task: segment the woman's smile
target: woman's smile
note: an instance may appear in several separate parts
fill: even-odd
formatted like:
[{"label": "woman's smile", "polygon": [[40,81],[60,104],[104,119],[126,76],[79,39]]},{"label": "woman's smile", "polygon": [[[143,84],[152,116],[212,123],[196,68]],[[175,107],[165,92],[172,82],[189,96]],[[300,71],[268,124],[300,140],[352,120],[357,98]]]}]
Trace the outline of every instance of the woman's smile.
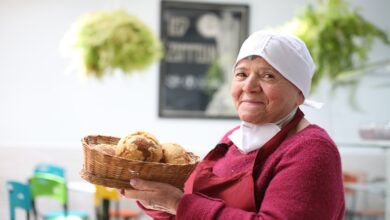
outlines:
[{"label": "woman's smile", "polygon": [[251,106],[255,106],[264,105],[264,102],[263,101],[255,100],[247,99],[242,100],[240,101],[240,105]]}]

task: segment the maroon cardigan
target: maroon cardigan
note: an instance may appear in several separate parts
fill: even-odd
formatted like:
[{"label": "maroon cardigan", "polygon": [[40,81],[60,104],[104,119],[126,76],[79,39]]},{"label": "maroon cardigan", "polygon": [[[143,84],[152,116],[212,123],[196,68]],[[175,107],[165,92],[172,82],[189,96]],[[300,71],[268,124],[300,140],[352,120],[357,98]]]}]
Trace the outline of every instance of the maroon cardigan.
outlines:
[{"label": "maroon cardigan", "polygon": [[[179,203],[176,217],[163,212],[144,209],[146,213],[155,219],[183,219],[187,220],[194,219],[248,219],[307,220],[339,220],[343,219],[345,202],[344,197],[340,156],[337,147],[326,132],[321,128],[315,125],[310,125],[301,131],[287,138],[272,155],[268,157],[255,181],[255,193],[263,193],[264,197],[259,207],[259,212],[249,212],[229,207],[224,204],[222,200],[198,193],[190,194],[185,194]],[[247,166],[255,159],[256,151],[244,155],[232,144],[225,156],[216,163],[213,169],[214,173],[220,176],[226,176]],[[220,142],[228,142],[227,135],[231,133],[229,131]]]}]

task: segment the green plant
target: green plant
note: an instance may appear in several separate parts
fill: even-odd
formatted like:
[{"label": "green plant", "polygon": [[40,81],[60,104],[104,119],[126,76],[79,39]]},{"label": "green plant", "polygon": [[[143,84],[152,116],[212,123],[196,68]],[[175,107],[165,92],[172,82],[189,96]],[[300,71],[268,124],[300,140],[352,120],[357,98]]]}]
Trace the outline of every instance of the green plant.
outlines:
[{"label": "green plant", "polygon": [[[390,46],[390,41],[387,33],[362,17],[357,9],[351,9],[345,0],[328,0],[324,1],[318,1],[316,7],[309,4],[293,19],[282,28],[292,32],[303,40],[307,45],[317,66],[317,71],[313,78],[313,82],[312,87],[314,91],[318,85],[319,81],[325,77],[329,78],[332,84],[337,82],[340,77],[343,78],[343,75],[353,75],[355,69],[360,73],[367,64],[368,53],[371,49],[374,40],[379,39],[386,44]],[[389,63],[389,61],[384,61],[384,63]],[[355,83],[357,82],[355,77]]]},{"label": "green plant", "polygon": [[116,10],[114,11],[100,11],[89,13],[80,17],[71,27],[64,37],[62,44],[62,48],[67,54],[75,59],[78,64],[81,63],[82,71],[88,76],[95,76],[99,78],[115,69],[119,69],[126,73],[136,70],[141,70],[147,67],[155,61],[162,57],[162,49],[161,42],[155,37],[150,29],[145,24],[135,17],[122,10]]}]

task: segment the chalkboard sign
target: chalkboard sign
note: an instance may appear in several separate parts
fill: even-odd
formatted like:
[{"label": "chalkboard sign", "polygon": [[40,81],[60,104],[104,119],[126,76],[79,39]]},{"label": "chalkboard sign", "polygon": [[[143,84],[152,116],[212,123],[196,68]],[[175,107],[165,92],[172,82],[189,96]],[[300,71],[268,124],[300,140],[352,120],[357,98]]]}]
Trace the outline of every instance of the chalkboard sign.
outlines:
[{"label": "chalkboard sign", "polygon": [[165,54],[160,66],[159,107],[159,117],[201,117],[224,118],[237,118],[236,112],[230,94],[230,84],[232,77],[232,69],[241,44],[248,34],[248,26],[249,6],[239,4],[216,4],[184,2],[162,1],[161,6],[161,36],[165,49]]}]

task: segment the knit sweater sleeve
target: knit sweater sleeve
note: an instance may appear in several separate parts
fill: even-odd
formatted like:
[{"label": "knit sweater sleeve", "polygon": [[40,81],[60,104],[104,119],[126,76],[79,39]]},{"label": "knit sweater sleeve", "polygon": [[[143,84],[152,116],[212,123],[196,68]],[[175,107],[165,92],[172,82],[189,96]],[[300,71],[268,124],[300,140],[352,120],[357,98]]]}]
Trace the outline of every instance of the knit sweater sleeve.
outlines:
[{"label": "knit sweater sleeve", "polygon": [[265,195],[258,213],[241,210],[226,206],[223,201],[200,194],[188,194],[184,196],[179,204],[177,212],[176,219],[261,219],[265,220],[274,219],[301,219],[334,220],[343,218],[344,204],[344,198],[343,194],[340,156],[336,147],[331,140],[326,138],[302,139],[297,138],[298,143],[293,142],[291,147],[284,151],[282,155],[277,159],[273,160],[271,171],[267,174],[272,176],[268,186],[266,188]]},{"label": "knit sweater sleeve", "polygon": [[275,168],[275,174],[266,192],[260,211],[260,216],[264,219],[301,219],[334,220],[343,218],[344,206],[344,197],[341,167],[341,160],[337,148],[330,140],[322,139],[309,139],[289,149],[283,156]]}]

